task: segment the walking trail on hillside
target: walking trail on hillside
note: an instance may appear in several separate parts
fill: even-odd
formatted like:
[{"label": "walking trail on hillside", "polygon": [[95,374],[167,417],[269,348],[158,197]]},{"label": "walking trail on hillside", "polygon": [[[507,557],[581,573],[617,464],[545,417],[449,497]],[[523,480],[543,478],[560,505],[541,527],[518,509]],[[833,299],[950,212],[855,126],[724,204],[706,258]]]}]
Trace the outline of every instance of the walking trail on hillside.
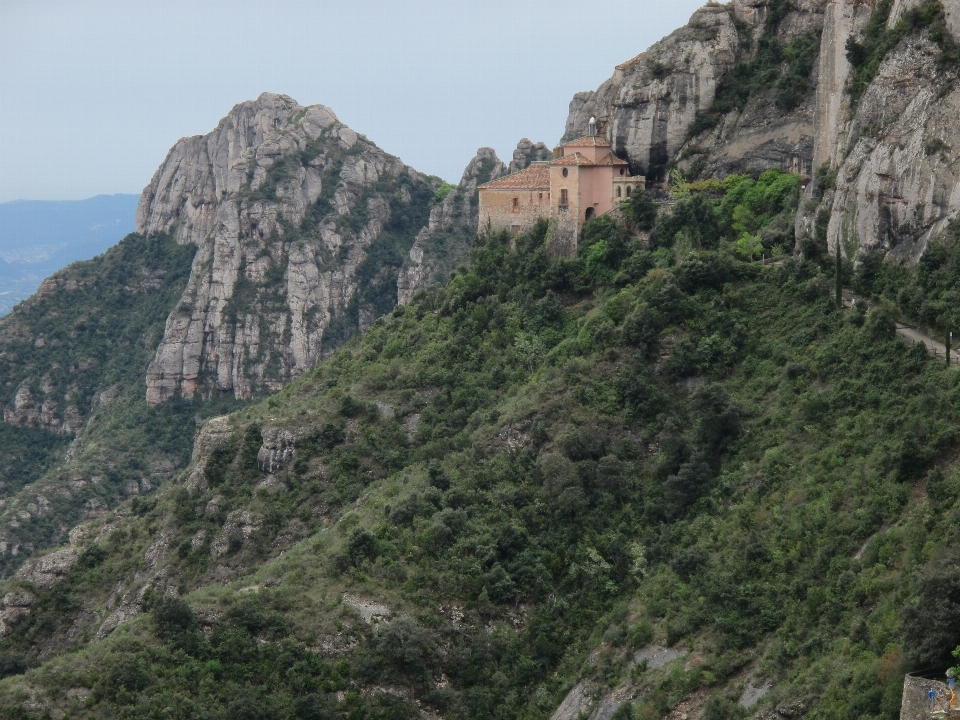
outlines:
[{"label": "walking trail on hillside", "polygon": [[[896,336],[911,346],[921,342],[931,354],[938,358],[946,359],[946,348],[945,344],[921,332],[915,328],[898,321],[895,326]],[[843,298],[843,309],[852,309],[855,303],[865,303],[869,308],[869,301],[851,291],[844,289],[842,294]],[[950,361],[951,365],[960,366],[960,356],[958,356],[957,347],[952,347]]]},{"label": "walking trail on hillside", "polygon": [[[946,359],[946,348],[945,344],[921,332],[915,328],[898,321],[895,326],[896,336],[911,346],[921,343],[925,346],[929,353],[938,358]],[[842,292],[842,306],[845,311],[854,307],[856,303],[862,303],[867,307],[871,306],[869,300],[845,288]],[[950,365],[960,367],[960,352],[955,345],[951,350]],[[763,261],[763,266],[778,266],[783,264],[785,258],[768,258]]]}]

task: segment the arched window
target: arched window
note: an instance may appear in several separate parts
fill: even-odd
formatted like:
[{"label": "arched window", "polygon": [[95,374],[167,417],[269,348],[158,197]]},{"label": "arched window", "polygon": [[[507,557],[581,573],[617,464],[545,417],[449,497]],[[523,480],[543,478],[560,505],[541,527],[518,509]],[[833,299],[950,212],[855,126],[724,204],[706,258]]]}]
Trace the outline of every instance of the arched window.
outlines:
[{"label": "arched window", "polygon": [[595,209],[592,207],[588,207],[585,213],[585,221],[587,221],[594,217],[595,213]]},{"label": "arched window", "polygon": [[616,190],[616,195],[618,198],[622,197],[622,189],[618,186]]},{"label": "arched window", "polygon": [[630,197],[631,195],[631,187],[629,186],[627,186],[626,191],[627,197]]}]

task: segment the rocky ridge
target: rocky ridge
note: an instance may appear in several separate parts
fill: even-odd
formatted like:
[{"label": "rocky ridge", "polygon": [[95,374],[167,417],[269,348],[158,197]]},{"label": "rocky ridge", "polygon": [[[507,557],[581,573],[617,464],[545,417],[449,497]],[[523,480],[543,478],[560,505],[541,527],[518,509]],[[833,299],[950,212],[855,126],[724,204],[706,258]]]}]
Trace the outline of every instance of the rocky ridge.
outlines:
[{"label": "rocky ridge", "polygon": [[[442,281],[453,269],[466,260],[470,244],[464,240],[476,234],[479,214],[477,187],[512,171],[498,157],[492,148],[480,148],[475,156],[468,164],[457,187],[450,190],[441,203],[431,210],[428,225],[421,230],[398,276],[398,304],[406,306],[417,289]],[[522,140],[515,152],[511,167],[523,162],[528,143],[531,150],[535,147],[527,140]]]},{"label": "rocky ridge", "polygon": [[712,128],[696,133],[698,119],[711,110],[721,88],[735,66],[754,60],[765,33],[785,44],[809,34],[816,35],[823,26],[824,0],[807,0],[789,4],[781,17],[768,19],[771,4],[765,0],[735,0],[728,6],[710,5],[697,10],[687,24],[637,56],[617,66],[612,77],[594,91],[577,93],[571,102],[563,140],[585,134],[589,118],[594,115],[619,156],[628,160],[634,173],[661,180],[668,164],[677,163],[684,171],[706,175],[761,171],[774,166],[808,173],[812,161],[813,93],[787,114],[777,109],[770,92],[754,94],[747,103],[723,114]]},{"label": "rocky ridge", "polygon": [[238,104],[209,135],[182,139],[175,145],[143,193],[137,213],[138,230],[145,234],[169,232],[179,241],[199,247],[186,291],[167,321],[165,333],[147,375],[147,402],[154,405],[179,392],[186,396],[219,392],[246,398],[261,389],[276,390],[308,368],[345,337],[364,329],[393,304],[391,268],[368,258],[378,253],[390,257],[411,248],[418,230],[426,223],[438,179],[421,175],[339,121],[331,109],[318,105],[304,108],[287,96],[264,93],[255,101]]}]

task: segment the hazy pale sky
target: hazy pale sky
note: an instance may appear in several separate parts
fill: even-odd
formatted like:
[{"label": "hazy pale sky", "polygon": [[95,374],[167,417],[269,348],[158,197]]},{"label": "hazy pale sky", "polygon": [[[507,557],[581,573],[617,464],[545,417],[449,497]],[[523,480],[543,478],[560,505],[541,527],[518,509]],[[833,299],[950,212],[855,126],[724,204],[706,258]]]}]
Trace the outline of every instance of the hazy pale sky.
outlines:
[{"label": "hazy pale sky", "polygon": [[0,0],[0,202],[16,199],[79,199],[99,194],[140,193],[177,138],[210,132],[233,105],[268,91],[290,95],[302,105],[321,103],[332,108],[342,121],[419,170],[455,182],[479,146],[491,146],[507,161],[521,136],[554,144],[562,134],[569,101],[576,91],[594,89],[612,74],[614,67],[686,22],[703,0],[165,0]]}]

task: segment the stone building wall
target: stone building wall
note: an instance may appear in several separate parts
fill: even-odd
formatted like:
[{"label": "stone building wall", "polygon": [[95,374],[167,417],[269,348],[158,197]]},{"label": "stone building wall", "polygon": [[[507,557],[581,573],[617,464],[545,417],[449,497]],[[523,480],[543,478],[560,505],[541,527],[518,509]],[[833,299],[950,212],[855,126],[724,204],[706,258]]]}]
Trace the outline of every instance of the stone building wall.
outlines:
[{"label": "stone building wall", "polygon": [[[551,166],[550,171],[551,203],[551,216],[554,221],[555,228],[549,244],[551,254],[564,257],[575,257],[577,250],[581,211],[580,167],[574,166]],[[563,189],[567,190],[568,205],[564,208],[561,204]],[[563,176],[563,170],[567,170],[567,177]]]},{"label": "stone building wall", "polygon": [[515,234],[525,232],[532,228],[541,217],[550,217],[550,190],[492,189],[485,189],[480,195],[479,220],[479,228],[482,232],[489,225],[494,230],[505,229]]}]

